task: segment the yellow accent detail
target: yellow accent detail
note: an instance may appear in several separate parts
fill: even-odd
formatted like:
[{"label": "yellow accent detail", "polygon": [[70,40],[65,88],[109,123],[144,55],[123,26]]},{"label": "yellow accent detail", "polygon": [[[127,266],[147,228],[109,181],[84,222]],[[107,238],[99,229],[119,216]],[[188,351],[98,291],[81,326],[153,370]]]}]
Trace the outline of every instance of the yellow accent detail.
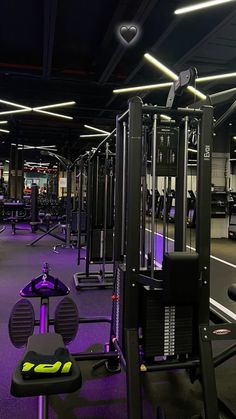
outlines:
[{"label": "yellow accent detail", "polygon": [[34,366],[36,364],[33,364],[29,362],[24,362],[22,369],[22,372],[27,372],[31,370]]},{"label": "yellow accent detail", "polygon": [[58,361],[53,364],[40,364],[35,367],[34,370],[37,373],[57,373],[61,367],[62,363],[59,361]]},{"label": "yellow accent detail", "polygon": [[62,373],[69,373],[70,370],[72,366],[72,362],[68,361],[70,362],[66,362],[63,366],[61,372]]}]

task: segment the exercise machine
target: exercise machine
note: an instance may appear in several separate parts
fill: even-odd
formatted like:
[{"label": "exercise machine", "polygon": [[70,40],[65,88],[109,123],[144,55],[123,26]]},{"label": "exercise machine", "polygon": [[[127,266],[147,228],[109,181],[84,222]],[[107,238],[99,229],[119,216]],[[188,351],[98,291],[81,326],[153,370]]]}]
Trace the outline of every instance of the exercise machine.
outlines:
[{"label": "exercise machine", "polygon": [[[109,142],[105,143],[105,152],[98,148],[87,155],[86,168],[87,172],[86,195],[86,245],[85,268],[85,272],[74,273],[74,280],[77,289],[96,288],[113,287],[113,271],[107,271],[107,264],[112,264],[113,258],[113,236],[114,214],[114,178],[115,154],[109,150]],[[100,265],[100,270],[96,271],[90,270],[93,265]],[[81,256],[81,250],[79,245],[78,264],[80,264]],[[80,210],[80,219],[82,223],[82,207]],[[80,192],[83,196],[83,185]],[[80,198],[81,206],[83,197]]]},{"label": "exercise machine", "polygon": [[[11,386],[11,394],[16,397],[27,397],[38,396],[38,419],[48,419],[48,396],[54,394],[68,393],[73,392],[80,388],[82,384],[81,372],[77,361],[99,360],[99,364],[95,368],[105,362],[109,371],[114,372],[120,371],[118,353],[109,351],[109,346],[105,344],[105,350],[101,352],[70,354],[66,347],[76,336],[79,323],[111,323],[111,318],[106,316],[85,318],[80,318],[77,307],[73,300],[68,297],[70,290],[63,282],[49,274],[49,266],[45,262],[42,274],[32,279],[20,292],[22,298],[13,307],[9,321],[9,333],[11,341],[15,347],[19,348],[27,345],[26,351],[14,371]],[[49,317],[49,302],[52,297],[63,297],[56,308],[54,320]],[[34,308],[30,302],[31,298],[40,298],[40,312],[39,319],[35,318]],[[34,334],[34,327],[39,327],[39,334]],[[49,330],[53,325],[55,333]]]},{"label": "exercise machine", "polygon": [[[118,173],[122,173],[122,162],[118,156],[122,155],[123,143],[120,126],[125,118],[117,119],[117,131],[116,144],[117,158],[121,167],[116,171],[115,230],[115,277],[114,281],[111,337],[110,344],[122,353],[127,380],[128,419],[139,419],[143,418],[142,407],[141,375],[149,372],[177,369],[189,370],[192,383],[196,378],[193,373],[200,368],[204,407],[204,415],[198,415],[207,419],[220,418],[218,403],[214,368],[231,357],[227,349],[214,360],[212,354],[212,340],[229,338],[225,333],[223,338],[221,332],[225,325],[209,325],[210,257],[211,189],[211,161],[213,130],[213,108],[209,106],[175,109],[144,105],[139,97],[130,99],[128,120],[127,193],[125,217],[122,213],[122,179]],[[174,240],[170,241],[166,227],[167,222],[165,214],[163,220],[163,234],[158,236],[161,240],[156,240],[154,213],[155,199],[153,194],[153,209],[152,213],[150,265],[141,268],[140,257],[141,175],[142,126],[143,114],[150,116],[153,125],[152,152],[152,169],[153,191],[155,190],[156,176],[176,176],[176,210]],[[186,239],[188,125],[191,118],[198,118],[200,130],[198,148],[196,214],[196,244],[188,249]],[[159,116],[164,113],[178,122],[174,126],[158,127]],[[125,256],[122,252],[121,234],[123,222],[125,225],[126,235]],[[236,338],[234,325],[226,324],[231,339]],[[167,158],[157,161],[161,150]],[[159,409],[158,417],[164,417],[164,413]],[[166,196],[167,182],[165,182],[164,198]],[[168,159],[175,152],[175,159]],[[164,199],[164,207],[168,203]]]}]

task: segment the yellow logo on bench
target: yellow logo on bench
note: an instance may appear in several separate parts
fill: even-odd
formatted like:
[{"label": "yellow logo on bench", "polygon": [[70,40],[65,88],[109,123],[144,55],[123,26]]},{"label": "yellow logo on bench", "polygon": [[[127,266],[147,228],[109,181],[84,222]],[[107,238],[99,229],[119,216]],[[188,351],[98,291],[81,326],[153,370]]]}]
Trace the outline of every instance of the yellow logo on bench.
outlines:
[{"label": "yellow logo on bench", "polygon": [[23,365],[22,372],[27,372],[33,369],[35,373],[47,373],[53,374],[58,373],[61,368],[60,374],[61,373],[69,373],[72,366],[72,362],[67,362],[63,365],[60,361],[58,361],[53,364],[39,364],[37,365],[29,362],[25,362]]}]

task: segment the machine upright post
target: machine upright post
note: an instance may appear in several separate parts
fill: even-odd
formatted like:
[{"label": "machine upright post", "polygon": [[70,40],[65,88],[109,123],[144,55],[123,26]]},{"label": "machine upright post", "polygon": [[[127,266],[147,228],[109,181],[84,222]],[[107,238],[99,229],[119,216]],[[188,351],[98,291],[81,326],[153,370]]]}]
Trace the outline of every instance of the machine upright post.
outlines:
[{"label": "machine upright post", "polygon": [[70,246],[70,239],[71,221],[71,194],[72,176],[72,172],[71,167],[67,167],[67,187],[66,206],[66,247],[69,248]]},{"label": "machine upright post", "polygon": [[188,152],[188,115],[184,119],[184,130],[181,126],[180,131],[179,146],[178,155],[179,153],[178,161],[182,163],[178,165],[178,169],[176,183],[176,201],[175,203],[176,207],[175,218],[179,221],[175,223],[175,251],[186,251],[186,243],[187,205],[187,174]]},{"label": "machine upright post", "polygon": [[201,304],[199,312],[199,324],[205,324],[209,322],[210,275],[210,251],[211,229],[211,169],[212,165],[213,131],[213,108],[210,106],[203,106],[203,114],[201,122],[201,134],[198,143],[197,168],[197,191],[198,191],[196,199],[196,250],[199,254],[200,268],[202,278],[201,296],[200,300]]},{"label": "machine upright post", "polygon": [[124,168],[123,155],[123,149],[124,143],[123,145],[122,128],[122,123],[117,115],[116,122],[116,153],[115,176],[115,203],[114,207],[115,213],[114,236],[115,237],[114,242],[113,258],[115,265],[121,259],[122,251],[122,228],[124,228],[123,223],[124,221],[122,217],[122,206],[124,190],[123,189],[123,172]]},{"label": "machine upright post", "polygon": [[153,119],[154,119],[153,124],[153,137],[152,158],[152,229],[151,227],[152,232],[151,243],[151,275],[153,279],[154,277],[155,261],[155,206],[156,198],[155,194],[156,184],[156,154],[157,132],[157,116],[158,115],[154,114]]},{"label": "machine upright post", "polygon": [[140,264],[140,228],[136,228],[140,225],[140,220],[141,210],[140,206],[141,198],[141,160],[142,138],[142,101],[139,97],[135,97],[129,101],[129,125],[128,148],[127,194],[127,207],[126,253],[126,269],[125,296],[126,302],[124,305],[125,338],[125,353],[127,368],[126,372],[127,382],[128,415],[129,419],[142,419],[142,406],[141,383],[139,360],[138,335],[139,299],[139,288],[137,278],[139,274]]}]

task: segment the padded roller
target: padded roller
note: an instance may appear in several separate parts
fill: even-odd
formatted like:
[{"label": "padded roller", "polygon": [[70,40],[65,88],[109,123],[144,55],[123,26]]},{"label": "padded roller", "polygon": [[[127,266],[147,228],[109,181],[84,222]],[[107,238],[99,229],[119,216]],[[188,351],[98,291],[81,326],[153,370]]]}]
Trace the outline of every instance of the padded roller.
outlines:
[{"label": "padded roller", "polygon": [[62,335],[64,343],[67,344],[71,342],[76,336],[78,330],[79,318],[77,306],[73,300],[69,297],[65,297],[58,305],[55,312],[55,332]]},{"label": "padded roller", "polygon": [[32,305],[29,300],[25,299],[20,299],[14,306],[11,313],[8,326],[9,333],[10,339],[12,343],[15,347],[20,348],[26,345],[29,337],[33,334],[35,322],[35,316],[34,309]]}]

